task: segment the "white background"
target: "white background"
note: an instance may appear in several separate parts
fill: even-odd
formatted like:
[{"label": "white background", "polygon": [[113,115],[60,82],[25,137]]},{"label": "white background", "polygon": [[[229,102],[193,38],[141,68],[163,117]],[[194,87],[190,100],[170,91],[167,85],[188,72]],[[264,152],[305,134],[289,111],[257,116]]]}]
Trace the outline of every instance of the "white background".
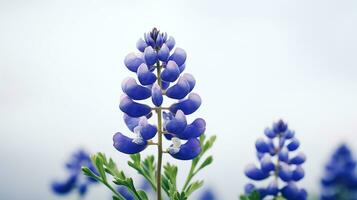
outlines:
[{"label": "white background", "polygon": [[[125,166],[127,156],[116,152],[112,145],[112,135],[117,131],[128,133],[122,121],[122,114],[118,108],[121,80],[131,74],[122,63],[126,54],[135,50],[135,43],[142,34],[155,26],[175,37],[178,46],[183,47],[188,53],[186,70],[194,75],[197,81],[195,91],[201,95],[203,103],[197,115],[205,118],[208,124],[206,134],[215,134],[219,137],[212,152],[215,158],[214,165],[199,175],[220,194],[220,199],[236,199],[247,180],[243,174],[244,165],[255,160],[254,141],[263,134],[264,128],[279,118],[286,119],[302,142],[301,149],[309,156],[305,168],[307,173],[302,185],[312,193],[318,192],[322,167],[331,151],[342,141],[347,141],[355,150],[357,135],[357,71],[356,67],[357,37],[357,2],[320,0],[276,1],[257,0],[249,1],[226,0],[216,1],[141,1],[137,0],[125,1],[92,1],[88,0],[78,1],[19,1],[1,0],[0,5],[0,175],[1,180],[0,199],[5,200],[34,199],[64,199],[54,196],[49,189],[50,182],[65,175],[63,163],[71,152],[81,146],[93,152],[102,151],[115,158],[121,168],[127,170]],[[87,199],[109,199],[109,192],[102,187],[98,186],[88,194]],[[181,163],[183,170],[187,170],[188,163]],[[146,153],[155,153],[155,149],[149,148]],[[68,198],[77,199],[76,194]],[[164,159],[172,161],[168,156]]]}]

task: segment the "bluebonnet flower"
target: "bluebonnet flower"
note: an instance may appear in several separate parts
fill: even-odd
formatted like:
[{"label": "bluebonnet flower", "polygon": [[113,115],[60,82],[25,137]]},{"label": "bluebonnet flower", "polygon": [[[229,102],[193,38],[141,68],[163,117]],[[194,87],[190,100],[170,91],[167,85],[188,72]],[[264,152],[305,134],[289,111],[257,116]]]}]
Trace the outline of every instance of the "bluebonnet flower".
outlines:
[{"label": "bluebonnet flower", "polygon": [[[121,98],[119,107],[124,113],[124,121],[128,128],[134,135],[129,137],[119,132],[113,136],[114,147],[120,152],[128,154],[133,154],[141,152],[149,145],[158,145],[160,152],[166,152],[176,159],[185,160],[189,160],[198,156],[201,151],[200,141],[197,139],[205,130],[206,124],[204,119],[198,118],[189,123],[186,116],[193,113],[201,106],[201,99],[199,95],[192,92],[195,86],[196,82],[193,76],[188,73],[184,73],[186,66],[185,62],[187,57],[186,53],[182,48],[176,47],[174,38],[154,28],[151,32],[144,34],[144,38],[139,40],[136,45],[139,52],[130,53],[125,57],[124,64],[131,71],[135,73],[136,78],[132,77],[126,78],[122,83],[122,89],[124,93]],[[171,145],[165,150],[162,145],[162,134],[167,140],[171,141]],[[150,122],[153,111],[156,112],[158,117],[156,123]],[[176,102],[164,106],[164,96]],[[158,143],[151,140],[158,134]],[[151,98],[152,103],[150,106],[147,100]]]},{"label": "bluebonnet flower", "polygon": [[290,130],[285,122],[280,119],[278,122],[274,123],[272,128],[266,128],[265,132],[266,139],[262,138],[258,139],[255,144],[257,152],[257,157],[259,162],[259,166],[252,164],[248,165],[245,170],[245,175],[251,179],[257,181],[265,180],[272,176],[272,178],[266,187],[257,187],[253,184],[250,183],[245,186],[245,192],[249,194],[254,191],[258,191],[261,199],[271,196],[277,196],[281,195],[288,200],[303,200],[307,199],[307,193],[305,189],[299,189],[296,184],[296,183],[304,177],[304,171],[301,165],[305,162],[306,158],[304,154],[300,152],[298,153],[292,153],[299,148],[300,144],[299,140],[295,136],[294,131]]},{"label": "bluebonnet flower", "polygon": [[322,191],[320,199],[323,200],[357,200],[357,182],[356,161],[347,145],[341,144],[336,150],[333,154],[330,160],[327,164],[325,168],[325,174],[321,181]]},{"label": "bluebonnet flower", "polygon": [[92,184],[97,182],[97,181],[93,179],[82,174],[81,168],[84,166],[87,167],[97,174],[98,174],[94,166],[91,161],[89,154],[83,150],[79,150],[72,155],[70,160],[65,165],[68,172],[68,176],[65,180],[52,182],[51,187],[53,191],[57,194],[62,195],[70,193],[73,190],[77,189],[80,195],[81,196],[85,195],[86,191],[87,193],[88,186]]},{"label": "bluebonnet flower", "polygon": [[214,190],[208,189],[206,189],[199,197],[198,199],[201,200],[216,200],[217,198],[213,191]]}]

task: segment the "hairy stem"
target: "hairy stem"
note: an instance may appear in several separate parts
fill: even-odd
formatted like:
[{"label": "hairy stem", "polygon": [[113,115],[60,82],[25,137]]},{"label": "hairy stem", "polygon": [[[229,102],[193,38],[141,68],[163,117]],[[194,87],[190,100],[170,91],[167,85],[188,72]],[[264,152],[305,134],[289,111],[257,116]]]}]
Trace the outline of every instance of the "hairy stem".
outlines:
[{"label": "hairy stem", "polygon": [[[156,111],[157,113],[158,132],[158,140],[157,144],[158,148],[158,155],[157,172],[156,176],[157,180],[157,200],[161,200],[162,199],[161,190],[161,177],[162,159],[163,150],[162,147],[162,109],[161,107],[157,107]],[[160,89],[162,85],[161,80],[161,68],[159,60],[156,64],[157,74],[157,80],[158,84],[160,87]]]}]

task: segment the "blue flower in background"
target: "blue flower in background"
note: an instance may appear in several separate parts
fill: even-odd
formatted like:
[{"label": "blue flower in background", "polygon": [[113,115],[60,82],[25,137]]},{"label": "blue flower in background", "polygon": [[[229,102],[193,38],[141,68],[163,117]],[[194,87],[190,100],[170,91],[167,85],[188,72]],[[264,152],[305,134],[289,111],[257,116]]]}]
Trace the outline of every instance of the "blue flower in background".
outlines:
[{"label": "blue flower in background", "polygon": [[299,148],[300,144],[299,140],[295,136],[295,132],[287,128],[289,127],[284,121],[280,120],[278,122],[274,123],[272,128],[266,128],[265,132],[266,139],[262,138],[258,139],[255,144],[257,152],[257,157],[259,162],[259,166],[252,164],[248,165],[245,170],[245,175],[251,179],[257,181],[268,179],[272,176],[272,178],[265,187],[257,187],[253,184],[250,183],[245,186],[245,191],[248,195],[255,190],[259,192],[261,199],[271,196],[278,196],[282,195],[286,200],[303,200],[307,199],[307,193],[305,189],[299,189],[295,183],[304,177],[305,173],[301,165],[305,162],[306,158],[302,152],[296,153],[294,152]]},{"label": "blue flower in background", "polygon": [[357,200],[357,184],[356,161],[347,145],[341,144],[336,150],[333,154],[330,160],[327,164],[325,168],[325,173],[321,181],[322,191],[320,199],[323,200]]},{"label": "blue flower in background", "polygon": [[198,199],[199,200],[217,200],[218,198],[217,199],[213,191],[214,190],[208,189],[206,189],[200,196]]},{"label": "blue flower in background", "polygon": [[[162,143],[161,136],[164,135],[167,140],[171,141],[171,145],[167,149],[162,151],[169,153],[174,158],[182,160],[189,160],[198,156],[201,151],[200,143],[197,138],[205,131],[206,123],[202,118],[198,118],[189,123],[186,116],[195,112],[201,106],[201,99],[199,95],[192,92],[195,86],[196,82],[193,76],[188,73],[182,73],[185,69],[186,53],[182,48],[176,47],[174,38],[154,28],[151,32],[144,34],[144,38],[139,40],[136,45],[139,52],[130,53],[125,57],[124,64],[131,71],[135,73],[135,77],[129,77],[123,80],[121,87],[124,93],[121,98],[119,107],[124,113],[124,121],[128,128],[133,134],[129,137],[119,132],[113,136],[114,147],[120,152],[128,154],[133,154],[141,152],[150,144],[155,144],[162,148]],[[156,112],[158,117],[156,122],[150,122],[153,111]],[[164,105],[164,96],[172,100],[166,105]],[[151,141],[157,134],[159,135],[157,144]],[[183,139],[186,143],[181,143]],[[151,99],[151,103],[147,100]]]},{"label": "blue flower in background", "polygon": [[82,166],[86,166],[94,172],[96,172],[96,170],[91,161],[89,154],[83,150],[79,150],[72,155],[69,161],[65,165],[68,172],[68,177],[65,179],[61,181],[54,181],[51,185],[52,190],[57,194],[62,195],[68,194],[69,193],[73,190],[77,189],[80,195],[80,196],[84,196],[87,191],[89,185],[96,182],[97,181],[89,177],[83,175],[81,170]]}]

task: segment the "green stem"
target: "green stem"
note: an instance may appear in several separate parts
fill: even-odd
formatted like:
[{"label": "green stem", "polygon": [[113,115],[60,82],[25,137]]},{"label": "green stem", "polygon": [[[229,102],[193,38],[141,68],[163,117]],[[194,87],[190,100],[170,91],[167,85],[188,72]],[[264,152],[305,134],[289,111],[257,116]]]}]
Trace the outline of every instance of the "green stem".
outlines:
[{"label": "green stem", "polygon": [[194,172],[195,168],[195,164],[194,166],[192,162],[191,167],[189,173],[184,184],[182,191],[185,191],[187,188],[190,182],[196,173]]},{"label": "green stem", "polygon": [[109,188],[120,200],[125,200],[125,198],[112,187],[109,183],[102,181],[101,182]]},{"label": "green stem", "polygon": [[[161,188],[161,177],[162,159],[163,150],[162,147],[162,108],[160,107],[158,107],[157,111],[156,109],[157,114],[158,128],[158,156],[157,175],[156,173],[157,179],[157,200],[161,200],[162,199]],[[157,74],[157,80],[158,84],[160,87],[160,89],[162,85],[161,78],[161,68],[159,60],[156,64]]]}]

